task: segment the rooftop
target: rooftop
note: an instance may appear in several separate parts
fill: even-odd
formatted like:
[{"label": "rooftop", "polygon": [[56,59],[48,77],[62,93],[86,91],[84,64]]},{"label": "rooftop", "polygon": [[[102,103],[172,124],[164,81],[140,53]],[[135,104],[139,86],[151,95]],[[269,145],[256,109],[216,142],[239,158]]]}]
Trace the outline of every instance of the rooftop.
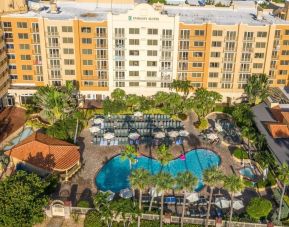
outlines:
[{"label": "rooftop", "polygon": [[[218,24],[231,25],[242,23],[252,25],[261,25],[280,24],[289,24],[289,21],[286,21],[274,16],[269,13],[263,13],[263,20],[256,20],[256,11],[255,7],[243,7],[241,3],[235,9],[228,7],[206,7],[183,5],[185,6],[176,6],[164,5],[164,13],[170,16],[180,15],[180,22],[195,24],[214,23]],[[129,10],[135,7],[131,4],[111,4],[83,3],[79,3],[71,1],[58,2],[59,13],[51,13],[49,4],[29,2],[30,9],[34,9],[26,13],[19,13],[13,14],[13,17],[42,17],[50,19],[63,20],[78,18],[87,21],[101,21],[106,20],[108,13],[119,14],[127,13]],[[2,16],[4,17],[10,16],[8,15]]]},{"label": "rooftop", "polygon": [[80,159],[80,154],[77,146],[61,140],[56,139],[41,133],[34,133],[15,146],[10,150],[5,152],[5,154],[17,159],[38,167],[44,169],[51,171],[51,170],[62,171],[69,169],[75,165]]}]

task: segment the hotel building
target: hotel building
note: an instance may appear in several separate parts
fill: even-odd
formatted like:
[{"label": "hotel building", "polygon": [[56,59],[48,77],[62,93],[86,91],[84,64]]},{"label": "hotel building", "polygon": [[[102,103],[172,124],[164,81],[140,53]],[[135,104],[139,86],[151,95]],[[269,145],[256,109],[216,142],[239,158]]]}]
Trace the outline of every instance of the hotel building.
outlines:
[{"label": "hotel building", "polygon": [[129,2],[125,4],[107,4],[72,2],[63,1],[57,4],[35,5],[30,5],[30,10],[25,13],[6,14],[1,16],[1,23],[8,61],[8,69],[11,82],[8,99],[14,99],[16,104],[23,104],[27,102],[38,86],[52,85],[63,85],[68,81],[73,81],[78,85],[80,94],[87,99],[102,99],[109,95],[116,88],[122,88],[128,93],[151,95],[158,91],[169,91],[169,85],[173,79],[189,80],[195,88],[202,87],[219,92],[223,95],[225,101],[237,101],[242,94],[248,78],[253,74],[266,73],[269,77],[270,86],[277,87],[282,87],[289,84],[289,20],[289,3],[272,13],[262,12],[260,8],[215,7],[168,6],[141,4],[135,5]]}]

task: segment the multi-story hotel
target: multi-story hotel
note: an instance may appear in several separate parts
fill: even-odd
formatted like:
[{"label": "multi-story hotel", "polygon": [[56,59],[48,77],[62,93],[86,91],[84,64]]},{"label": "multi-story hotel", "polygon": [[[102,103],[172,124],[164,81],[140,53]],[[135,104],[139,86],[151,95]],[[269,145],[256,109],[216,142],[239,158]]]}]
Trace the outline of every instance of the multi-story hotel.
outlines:
[{"label": "multi-story hotel", "polygon": [[122,88],[128,93],[151,95],[160,90],[167,91],[172,79],[189,80],[195,88],[202,87],[220,92],[226,100],[236,101],[242,94],[248,78],[253,74],[266,73],[269,77],[270,86],[284,86],[289,84],[289,3],[272,13],[264,12],[254,7],[204,7],[155,5],[126,3],[112,4],[88,3],[61,1],[57,4],[31,4],[28,12],[1,15],[1,21],[8,60],[9,74],[11,81],[8,99],[14,98],[16,103],[26,103],[39,86],[52,85],[63,85],[68,81],[74,81],[79,87],[80,94],[84,95],[86,99],[100,99],[106,97],[116,88]]}]

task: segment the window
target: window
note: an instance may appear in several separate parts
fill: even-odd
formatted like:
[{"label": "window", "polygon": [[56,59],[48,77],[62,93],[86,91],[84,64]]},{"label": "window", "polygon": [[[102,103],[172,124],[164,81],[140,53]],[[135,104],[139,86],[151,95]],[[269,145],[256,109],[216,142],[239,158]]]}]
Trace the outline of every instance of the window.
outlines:
[{"label": "window", "polygon": [[4,33],[4,38],[8,41],[13,41],[8,39],[13,39],[13,33],[6,33],[8,32]]},{"label": "window", "polygon": [[83,65],[93,65],[93,60],[83,60]]},{"label": "window", "polygon": [[28,39],[28,33],[18,33],[18,38],[21,39]]},{"label": "window", "polygon": [[209,72],[209,77],[212,78],[218,78],[218,72]]},{"label": "window", "polygon": [[63,43],[73,43],[73,38],[71,37],[63,37]]},{"label": "window", "polygon": [[240,69],[241,72],[248,72],[250,69],[250,64],[246,63],[242,63]]},{"label": "window", "polygon": [[[31,60],[31,56],[29,55],[21,55],[20,58],[21,56],[21,60]],[[15,56],[14,55],[14,57],[15,57]]]},{"label": "window", "polygon": [[3,28],[11,28],[12,27],[11,22],[3,22]]},{"label": "window", "polygon": [[197,52],[193,52],[193,57],[203,57],[203,55],[204,53],[199,51]]},{"label": "window", "polygon": [[97,76],[99,80],[107,80],[108,79],[107,76],[107,71],[97,71]]},{"label": "window", "polygon": [[257,37],[262,37],[263,38],[267,37],[267,32],[257,32]]},{"label": "window", "polygon": [[125,87],[125,82],[116,82],[115,85],[117,87]]},{"label": "window", "polygon": [[74,59],[64,59],[64,65],[74,65]]},{"label": "window", "polygon": [[258,69],[262,69],[263,68],[263,64],[261,63],[254,63],[253,66],[253,68]]},{"label": "window", "polygon": [[192,87],[196,88],[200,88],[201,87],[201,83],[191,83]]},{"label": "window", "polygon": [[225,61],[234,61],[234,55],[235,57],[234,53],[225,53],[224,60]]},{"label": "window", "polygon": [[204,41],[195,41],[194,44],[195,47],[203,47],[204,45]]},{"label": "window", "polygon": [[93,86],[93,81],[84,81],[84,86]]},{"label": "window", "polygon": [[217,88],[218,84],[217,82],[208,82],[208,87],[211,88]]},{"label": "window", "polygon": [[92,39],[90,38],[82,38],[82,43],[85,44],[91,44],[92,43]]},{"label": "window", "polygon": [[204,30],[195,30],[195,36],[204,36],[205,32]]},{"label": "window", "polygon": [[190,30],[181,30],[181,35],[180,33],[181,39],[189,39],[190,35]]},{"label": "window", "polygon": [[211,52],[211,57],[217,58],[220,57],[220,52]]},{"label": "window", "polygon": [[135,77],[139,76],[139,71],[129,71],[129,76]]},{"label": "window", "polygon": [[179,52],[179,59],[182,60],[188,60],[188,52]]},{"label": "window", "polygon": [[125,62],[123,61],[115,61],[115,64],[116,68],[124,68],[125,64]]},{"label": "window", "polygon": [[21,50],[28,50],[30,48],[29,44],[20,44],[19,47]]},{"label": "window", "polygon": [[23,65],[21,66],[22,70],[32,70],[32,66],[30,65]]},{"label": "window", "polygon": [[156,87],[157,83],[156,85],[156,82],[147,82],[147,87]]},{"label": "window", "polygon": [[62,32],[72,32],[72,26],[62,26]]},{"label": "window", "polygon": [[226,42],[225,45],[225,49],[229,51],[234,51],[235,49],[235,42]]},{"label": "window", "polygon": [[188,50],[189,48],[189,41],[180,41],[180,49],[183,50]]},{"label": "window", "polygon": [[129,61],[129,66],[139,66],[139,61]]},{"label": "window", "polygon": [[107,51],[105,50],[97,50],[97,58],[102,59],[108,58],[107,57]]},{"label": "window", "polygon": [[84,33],[91,33],[91,28],[89,27],[81,27],[81,32]]},{"label": "window", "polygon": [[242,53],[241,61],[250,61],[251,59],[251,54],[249,53]]},{"label": "window", "polygon": [[16,69],[16,65],[9,65],[9,69],[11,70]]},{"label": "window", "polygon": [[17,22],[17,28],[27,28],[27,23],[25,22]]},{"label": "window", "polygon": [[33,80],[33,76],[31,75],[23,75],[23,80]]},{"label": "window", "polygon": [[289,65],[289,60],[281,60],[280,63],[280,65]]},{"label": "window", "polygon": [[147,61],[147,66],[153,66],[153,67],[157,66],[157,61]]},{"label": "window", "polygon": [[157,35],[158,33],[158,29],[148,29],[148,34],[151,35]]},{"label": "window", "polygon": [[106,39],[97,39],[97,48],[105,48],[106,46]]},{"label": "window", "polygon": [[223,66],[224,71],[232,71],[233,69],[233,63],[224,63]]},{"label": "window", "polygon": [[235,40],[236,38],[236,31],[227,31],[226,39],[229,40]]},{"label": "window", "polygon": [[64,48],[63,51],[64,54],[74,54],[74,49],[70,48]]},{"label": "window", "polygon": [[129,28],[129,34],[139,34],[140,32],[139,28]]},{"label": "window", "polygon": [[147,56],[157,56],[157,50],[148,50],[147,52]]},{"label": "window", "polygon": [[179,70],[188,70],[188,62],[179,62],[178,65]]},{"label": "window", "polygon": [[172,41],[164,40],[162,42],[162,47],[165,48],[171,48],[172,46]]},{"label": "window", "polygon": [[275,38],[280,38],[281,32],[280,30],[276,30],[275,33]]},{"label": "window", "polygon": [[223,33],[222,30],[213,30],[213,31],[212,35],[215,36],[222,36]]},{"label": "window", "polygon": [[252,43],[250,42],[244,42],[243,45],[243,51],[252,51]]},{"label": "window", "polygon": [[117,80],[126,78],[125,77],[125,72],[116,72],[115,75],[115,79]]},{"label": "window", "polygon": [[172,30],[170,29],[164,29],[163,28],[162,33],[163,38],[172,38]]},{"label": "window", "polygon": [[99,37],[105,37],[106,35],[106,28],[99,27],[97,28],[96,29],[96,36]]},{"label": "window", "polygon": [[289,40],[285,40],[283,41],[283,45],[284,45],[288,46],[289,44]]},{"label": "window", "polygon": [[264,58],[264,53],[255,53],[254,57],[257,58]]},{"label": "window", "polygon": [[15,59],[15,54],[7,54],[8,59]]},{"label": "window", "polygon": [[289,30],[285,30],[285,35],[289,35]]},{"label": "window", "polygon": [[18,76],[16,75],[10,75],[10,79],[13,80],[17,80],[18,78]]},{"label": "window", "polygon": [[129,86],[132,87],[138,87],[139,86],[139,82],[129,82]]},{"label": "window", "polygon": [[213,68],[218,68],[219,67],[219,63],[217,62],[210,62],[210,67]]},{"label": "window", "polygon": [[277,79],[277,84],[282,84],[282,85],[286,84],[286,80],[284,79],[279,79],[278,81]]},{"label": "window", "polygon": [[154,46],[158,45],[158,40],[147,40],[147,45],[154,45]]},{"label": "window", "polygon": [[201,78],[203,75],[203,73],[201,72],[193,72],[192,74],[192,78]]},{"label": "window", "polygon": [[129,45],[139,45],[139,39],[129,39]]},{"label": "window", "polygon": [[147,77],[156,77],[157,76],[157,72],[155,71],[147,71]]},{"label": "window", "polygon": [[203,67],[203,63],[201,62],[193,62],[192,65],[192,67],[197,68]]},{"label": "window", "polygon": [[165,60],[171,60],[172,56],[172,52],[168,51],[162,51],[162,59]]},{"label": "window", "polygon": [[75,70],[67,69],[69,70],[65,70],[65,75],[75,75]]},{"label": "window", "polygon": [[266,43],[264,42],[256,42],[256,48],[265,48],[266,47]]},{"label": "window", "polygon": [[232,88],[232,84],[230,83],[222,83],[221,88],[224,89],[228,89]]},{"label": "window", "polygon": [[58,35],[58,30],[56,26],[48,26],[47,29],[48,34],[51,35]]},{"label": "window", "polygon": [[139,51],[137,50],[130,50],[129,53],[130,56],[139,56]]},{"label": "window", "polygon": [[83,75],[86,76],[92,76],[93,74],[93,70],[83,70]]},{"label": "window", "polygon": [[253,37],[254,33],[252,32],[244,32],[244,40],[253,40]]}]

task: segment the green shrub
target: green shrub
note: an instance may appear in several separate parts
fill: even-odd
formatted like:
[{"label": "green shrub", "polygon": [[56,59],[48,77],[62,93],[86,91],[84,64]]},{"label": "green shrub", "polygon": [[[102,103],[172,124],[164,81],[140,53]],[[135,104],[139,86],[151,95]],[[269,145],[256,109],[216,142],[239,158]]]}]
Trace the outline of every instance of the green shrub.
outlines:
[{"label": "green shrub", "polygon": [[199,122],[198,122],[196,126],[199,131],[202,131],[208,128],[209,126],[208,120],[205,118],[201,118]]},{"label": "green shrub", "polygon": [[283,198],[288,207],[289,207],[289,196],[285,195],[284,196]]},{"label": "green shrub", "polygon": [[251,187],[249,188],[254,187],[254,183],[252,181],[246,180],[244,179],[243,181],[246,187]]},{"label": "green shrub", "polygon": [[269,172],[266,180],[264,181],[262,178],[261,180],[257,182],[257,187],[260,188],[270,187],[276,184],[276,180],[273,174],[271,173],[273,172]]},{"label": "green shrub", "polygon": [[77,207],[88,208],[90,207],[89,202],[85,200],[79,200],[77,204]]},{"label": "green shrub", "polygon": [[233,156],[239,159],[247,159],[249,158],[248,154],[244,149],[240,148],[236,148],[233,152]]},{"label": "green shrub", "polygon": [[260,220],[259,219],[264,217],[266,218],[272,209],[272,205],[270,201],[266,199],[260,197],[256,197],[252,199],[251,200],[246,208],[246,212],[248,213],[250,217],[256,220]]}]

